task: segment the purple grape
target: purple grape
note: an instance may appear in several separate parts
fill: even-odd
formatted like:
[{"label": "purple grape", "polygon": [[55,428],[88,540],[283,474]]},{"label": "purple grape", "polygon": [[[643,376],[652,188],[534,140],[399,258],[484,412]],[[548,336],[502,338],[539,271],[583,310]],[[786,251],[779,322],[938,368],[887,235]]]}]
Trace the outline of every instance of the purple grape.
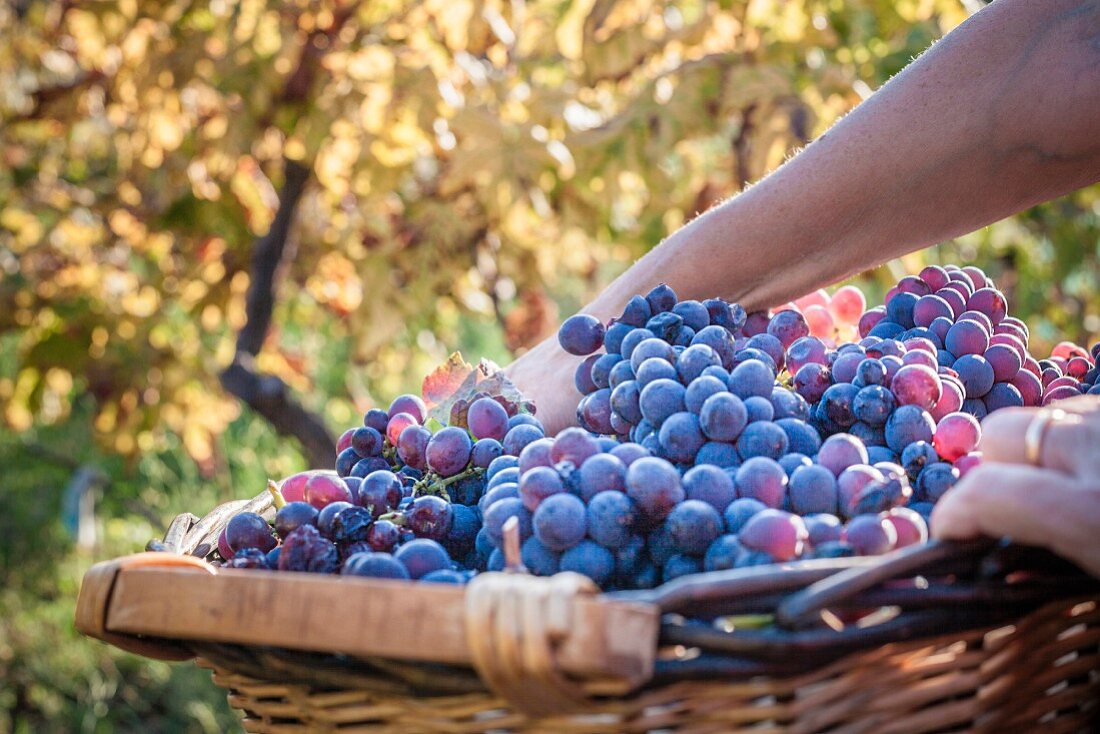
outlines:
[{"label": "purple grape", "polygon": [[343,479],[331,474],[319,473],[311,476],[305,484],[304,493],[304,500],[319,510],[331,503],[339,501],[350,502],[352,498],[349,490]]},{"label": "purple grape", "polygon": [[418,396],[411,394],[404,394],[397,396],[391,404],[387,413],[388,417],[392,420],[395,416],[401,413],[405,413],[410,415],[415,419],[417,423],[423,423],[427,415],[427,409],[422,399]]},{"label": "purple grape", "polygon": [[810,403],[816,403],[820,401],[825,391],[831,384],[830,372],[828,367],[814,363],[809,363],[800,368],[794,376],[793,383],[795,391]]},{"label": "purple grape", "polygon": [[[598,543],[610,549],[618,549],[628,544],[633,536],[632,531],[637,519],[637,511],[634,502],[627,495],[617,491],[603,491],[591,498],[587,508],[586,525],[588,536]],[[538,532],[538,518],[536,513],[536,535]]]},{"label": "purple grape", "polygon": [[906,446],[917,441],[931,442],[935,427],[935,423],[931,415],[926,411],[915,405],[905,405],[897,408],[886,423],[886,441],[891,450],[898,454],[902,452]]},{"label": "purple grape", "polygon": [[660,283],[645,295],[645,299],[650,308],[652,314],[656,314],[671,311],[675,306],[678,300],[674,290],[665,283]]},{"label": "purple grape", "polygon": [[483,438],[474,443],[471,455],[471,461],[474,467],[486,469],[498,458],[502,456],[503,452],[503,448],[500,442],[494,439],[488,438]]},{"label": "purple grape", "polygon": [[303,525],[317,525],[318,513],[317,509],[305,502],[297,501],[287,503],[276,513],[274,521],[274,529],[279,538],[285,539],[289,533]]},{"label": "purple grape", "polygon": [[748,459],[736,470],[735,483],[740,497],[756,499],[773,508],[782,507],[785,498],[788,480],[785,471],[774,459],[763,456],[757,456]]},{"label": "purple grape", "polygon": [[247,548],[254,548],[264,553],[270,551],[278,543],[272,533],[272,529],[260,515],[252,512],[244,512],[233,516],[226,527],[226,539],[229,549],[235,553]]},{"label": "purple grape", "polygon": [[914,405],[926,410],[931,410],[941,397],[942,391],[941,381],[936,371],[929,367],[914,364],[901,367],[891,380],[890,387],[898,406]]},{"label": "purple grape", "polygon": [[829,437],[823,442],[817,456],[817,462],[838,477],[846,469],[851,466],[868,462],[867,450],[862,441],[848,434],[840,433]]},{"label": "purple grape", "polygon": [[585,537],[586,527],[586,508],[581,500],[571,494],[555,494],[546,498],[535,511],[532,520],[534,535],[543,545],[554,551],[563,551],[577,544]]},{"label": "purple grape", "polygon": [[582,399],[577,411],[584,421],[577,421],[599,435],[610,435],[616,433],[611,421],[612,414],[611,399],[611,390],[607,388],[602,388]]},{"label": "purple grape", "polygon": [[405,567],[411,579],[419,579],[434,571],[451,569],[451,559],[441,544],[434,540],[426,538],[418,538],[402,545],[395,551],[393,558]]},{"label": "purple grape", "polygon": [[372,428],[380,433],[380,435],[385,436],[389,418],[387,411],[376,408],[367,411],[364,417],[364,426]]},{"label": "purple grape", "polygon": [[755,335],[746,342],[744,349],[753,349],[758,350],[767,354],[769,358],[778,368],[782,368],[785,363],[785,346],[779,339],[772,335],[767,333]]},{"label": "purple grape", "polygon": [[940,295],[931,294],[920,297],[914,306],[913,313],[913,318],[915,326],[928,327],[939,317],[953,319],[955,314],[951,304]]},{"label": "purple grape", "polygon": [[872,426],[883,426],[896,406],[895,399],[892,393],[881,385],[873,384],[859,390],[852,402],[852,411],[856,419]]},{"label": "purple grape", "polygon": [[788,371],[795,373],[801,366],[810,363],[826,364],[826,356],[827,350],[823,341],[813,336],[807,336],[794,341],[787,350],[785,362]]},{"label": "purple grape", "polygon": [[785,349],[798,339],[809,335],[809,327],[801,313],[793,310],[782,310],[773,315],[767,326],[767,333],[779,340]]},{"label": "purple grape", "polygon": [[343,478],[349,476],[354,467],[362,458],[354,448],[349,447],[340,452],[337,456],[335,464],[335,470],[338,475]]},{"label": "purple grape", "polygon": [[443,477],[450,477],[464,470],[469,462],[472,450],[472,443],[469,435],[466,431],[456,427],[444,427],[434,434],[428,442],[424,453],[428,467],[433,471]]},{"label": "purple grape", "polygon": [[534,512],[542,501],[552,495],[564,492],[565,488],[557,472],[552,467],[540,466],[532,469],[522,475],[519,485],[519,496],[525,506],[529,511]]},{"label": "purple grape", "polygon": [[747,425],[737,440],[737,447],[738,453],[744,461],[757,457],[766,457],[777,460],[787,451],[789,444],[786,432],[779,426],[769,421],[757,421]]},{"label": "purple grape", "polygon": [[526,424],[521,424],[510,428],[502,442],[503,449],[505,454],[513,456],[519,456],[522,450],[529,444],[544,437],[544,431],[537,426]]},{"label": "purple grape", "polygon": [[907,507],[896,507],[888,511],[884,519],[893,526],[896,536],[895,548],[899,548],[923,543],[927,541],[929,534],[927,523],[919,513]]},{"label": "purple grape", "polygon": [[827,388],[821,397],[819,407],[829,419],[833,423],[842,428],[849,428],[856,420],[853,411],[853,400],[860,390],[857,386],[847,383],[837,383]]},{"label": "purple grape", "polygon": [[672,414],[662,424],[658,433],[658,439],[666,458],[677,463],[688,463],[694,461],[695,456],[706,440],[699,426],[699,418],[691,412],[682,411]]},{"label": "purple grape", "polygon": [[[579,469],[580,497],[588,503],[595,495],[605,491],[614,491],[625,492],[626,486],[625,481],[627,466],[615,453],[601,453],[586,459]],[[624,444],[624,446],[637,446],[634,444]]]},{"label": "purple grape", "polygon": [[720,359],[722,367],[728,370],[733,367],[735,352],[734,339],[731,333],[724,326],[711,325],[697,332],[691,340],[691,345],[705,345],[711,347]]},{"label": "purple grape", "polygon": [[637,375],[642,364],[648,359],[662,359],[674,365],[677,357],[672,346],[667,342],[659,338],[650,338],[641,342],[633,351],[630,357],[631,365]]},{"label": "purple grape", "polygon": [[[832,379],[837,383],[853,383],[859,375],[859,367],[868,360],[862,352],[851,351],[838,354],[831,367]],[[885,374],[885,369],[883,366],[883,371]]]},{"label": "purple grape", "polygon": [[837,479],[838,505],[841,515],[845,517],[852,517],[855,513],[855,506],[862,493],[871,488],[885,485],[886,479],[880,470],[868,465],[854,465],[844,470]]},{"label": "purple grape", "polygon": [[981,354],[965,354],[956,360],[953,367],[964,387],[966,398],[980,398],[989,392],[995,381],[995,374],[993,366]]},{"label": "purple grape", "polygon": [[364,478],[359,488],[358,494],[355,500],[358,505],[368,510],[375,519],[388,512],[396,510],[402,498],[402,482],[395,474],[387,470],[377,470]]},{"label": "purple grape", "polygon": [[676,369],[682,383],[686,385],[690,383],[702,374],[703,370],[712,366],[721,366],[721,361],[715,350],[705,344],[696,344],[688,347],[677,358]]},{"label": "purple grape", "polygon": [[707,441],[698,451],[695,458],[695,466],[702,466],[712,465],[716,467],[731,468],[741,465],[740,458],[733,444],[713,441]]},{"label": "purple grape", "polygon": [[808,541],[810,545],[816,548],[826,543],[839,541],[842,536],[842,525],[840,520],[836,515],[827,513],[816,513],[802,517],[808,532]]},{"label": "purple grape", "polygon": [[618,321],[614,321],[611,325],[607,327],[604,335],[603,344],[605,351],[609,354],[619,354],[621,350],[622,342],[626,335],[633,330],[634,326]]},{"label": "purple grape", "polygon": [[671,556],[662,569],[663,581],[668,582],[680,577],[702,572],[702,563],[699,557],[678,553]]},{"label": "purple grape", "polygon": [[1005,382],[1001,382],[994,385],[982,400],[989,412],[1008,407],[1022,407],[1026,404],[1020,390],[1012,384]]},{"label": "purple grape", "polygon": [[378,520],[372,524],[367,533],[366,542],[371,549],[376,552],[390,552],[397,544],[399,537],[399,530],[397,526],[391,522],[386,520]]},{"label": "purple grape", "polygon": [[414,499],[411,508],[405,512],[408,527],[418,538],[429,538],[435,540],[443,540],[450,531],[453,518],[452,505],[442,498],[434,495],[426,495]]},{"label": "purple grape", "polygon": [[511,517],[516,517],[519,523],[519,532],[521,542],[532,535],[532,514],[523,505],[521,500],[517,497],[506,497],[486,505],[483,515],[483,522],[489,538],[495,546],[499,547],[503,539],[503,525]]},{"label": "purple grape", "polygon": [[312,525],[303,525],[289,533],[284,541],[279,557],[279,570],[320,573],[336,573],[339,567],[339,553],[334,543],[321,536],[316,527]]},{"label": "purple grape", "polygon": [[685,388],[678,382],[668,379],[658,379],[648,384],[641,390],[639,402],[641,413],[645,419],[657,427],[674,413],[685,411]]},{"label": "purple grape", "polygon": [[634,461],[628,468],[626,477],[627,495],[635,501],[642,515],[653,521],[663,520],[675,505],[682,501],[685,496],[678,473],[672,465],[663,459],[652,457],[646,457]]},{"label": "purple grape", "polygon": [[646,299],[638,295],[634,295],[627,303],[621,316],[617,321],[636,327],[642,327],[652,315],[652,310]]},{"label": "purple grape", "polygon": [[553,466],[554,462],[552,456],[553,439],[547,438],[541,438],[525,446],[519,456],[517,475],[521,475],[538,466]]},{"label": "purple grape", "polygon": [[[366,457],[357,463],[353,468],[350,477],[345,478],[345,485],[351,479],[361,479],[378,470],[388,470],[390,466],[389,462],[382,457]],[[349,491],[351,489],[349,484]]]},{"label": "purple grape", "polygon": [[470,431],[476,439],[489,438],[499,441],[503,440],[508,431],[508,417],[507,412],[501,404],[492,398],[486,397],[474,401],[468,408],[467,421]]},{"label": "purple grape", "polygon": [[355,506],[349,502],[337,501],[329,504],[319,512],[316,523],[316,526],[323,537],[335,541],[333,534],[333,524],[336,516],[345,509]]},{"label": "purple grape", "polygon": [[917,482],[917,489],[918,499],[936,503],[957,482],[960,477],[958,469],[947,462],[935,462],[925,466],[918,477]]},{"label": "purple grape", "polygon": [[426,448],[432,436],[431,430],[419,425],[410,425],[400,432],[396,445],[398,455],[405,464],[422,471],[428,468],[426,461]]},{"label": "purple grape", "polygon": [[539,541],[537,537],[532,536],[521,545],[521,560],[525,568],[535,575],[540,576],[551,576],[559,572],[560,562],[560,554],[548,548]]},{"label": "purple grape", "polygon": [[709,397],[719,393],[726,393],[727,389],[725,381],[711,375],[701,375],[688,384],[685,393],[685,406],[687,410],[696,414],[700,414],[704,403]]},{"label": "purple grape", "polygon": [[678,374],[676,368],[671,362],[659,357],[651,357],[642,362],[636,371],[636,378],[640,388],[643,388],[650,383],[658,379],[663,379],[678,380]]},{"label": "purple grape", "polygon": [[[355,543],[366,540],[371,525],[373,521],[368,511],[361,507],[351,505],[337,513],[332,520],[330,539],[342,547]],[[326,511],[330,508],[326,507]]]},{"label": "purple grape", "polygon": [[[628,442],[618,445],[610,451],[610,454],[620,459],[627,468],[640,458],[644,458],[650,456],[649,452],[637,443]],[[582,473],[584,468],[582,464]]]},{"label": "purple grape", "polygon": [[608,388],[610,381],[610,373],[614,367],[623,362],[622,357],[618,354],[602,354],[592,366],[591,375],[592,380],[597,388]]},{"label": "purple grape", "polygon": [[723,521],[717,510],[706,502],[688,499],[676,506],[669,515],[666,522],[674,546],[678,552],[691,555],[702,555],[723,530]]},{"label": "purple grape", "polygon": [[596,318],[588,314],[577,314],[566,320],[561,326],[558,332],[559,343],[564,350],[571,354],[581,356],[591,354],[601,347],[603,343],[605,330],[603,324]]},{"label": "purple grape", "polygon": [[788,488],[791,509],[798,514],[825,513],[836,514],[838,505],[838,495],[837,480],[830,470],[818,465],[797,468],[790,477]]},{"label": "purple grape", "polygon": [[[914,316],[914,309],[919,297],[915,293],[899,292],[886,303],[886,318],[904,329],[909,329],[915,327]],[[884,322],[880,322],[876,329],[880,328]]]},{"label": "purple grape", "polygon": [[601,452],[598,443],[583,430],[576,428],[566,428],[553,441],[550,453],[550,459],[555,464],[562,461],[568,461],[579,467],[589,458]]},{"label": "purple grape", "polygon": [[622,360],[615,364],[610,371],[608,378],[608,387],[613,390],[619,385],[625,382],[635,380],[635,375],[632,367],[628,360]]},{"label": "purple grape", "polygon": [[615,569],[615,558],[611,551],[590,540],[582,540],[581,542],[565,551],[560,557],[560,570],[576,572],[589,577],[598,585],[606,584],[611,578]]},{"label": "purple grape", "polygon": [[874,514],[863,514],[852,519],[844,529],[843,538],[859,555],[880,555],[893,549],[897,541],[897,534],[893,524]]},{"label": "purple grape", "polygon": [[691,468],[683,475],[682,484],[687,499],[705,502],[712,506],[716,511],[721,512],[736,498],[736,490],[732,477],[720,468],[716,466],[703,465]]},{"label": "purple grape", "polygon": [[789,561],[801,555],[808,536],[808,532],[801,518],[795,515],[775,509],[765,509],[748,520],[738,536],[739,541],[746,548],[763,552],[778,561]]},{"label": "purple grape", "polygon": [[743,549],[736,535],[726,534],[718,537],[708,548],[703,559],[703,570],[710,571],[728,570],[735,567],[738,556],[742,553]]},{"label": "purple grape", "polygon": [[[269,562],[267,553],[261,551],[255,548],[242,548],[225,564],[227,568],[244,569],[256,569],[267,570],[272,568]],[[276,548],[271,550],[280,550]]]}]

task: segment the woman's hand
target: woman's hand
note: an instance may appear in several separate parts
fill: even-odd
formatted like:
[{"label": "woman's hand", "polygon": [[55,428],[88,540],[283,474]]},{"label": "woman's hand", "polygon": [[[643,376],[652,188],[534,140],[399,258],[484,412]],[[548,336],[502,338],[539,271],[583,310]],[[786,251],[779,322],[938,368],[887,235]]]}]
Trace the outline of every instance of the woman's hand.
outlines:
[{"label": "woman's hand", "polygon": [[1072,561],[1093,575],[1100,576],[1100,398],[1085,396],[1056,403],[1068,415],[1062,420],[1050,422],[1044,431],[1038,467],[1027,463],[1024,435],[1039,409],[1005,409],[992,414],[984,421],[981,445],[983,463],[968,473],[937,505],[931,519],[932,534],[941,538],[967,539],[980,535],[1011,538],[1026,544],[1046,547]]},{"label": "woman's hand", "polygon": [[574,383],[574,373],[582,358],[567,354],[558,343],[557,338],[554,334],[526,353],[504,369],[506,375],[526,397],[535,402],[537,418],[543,423],[548,435],[553,435],[565,428],[576,423],[576,409],[581,397]]}]

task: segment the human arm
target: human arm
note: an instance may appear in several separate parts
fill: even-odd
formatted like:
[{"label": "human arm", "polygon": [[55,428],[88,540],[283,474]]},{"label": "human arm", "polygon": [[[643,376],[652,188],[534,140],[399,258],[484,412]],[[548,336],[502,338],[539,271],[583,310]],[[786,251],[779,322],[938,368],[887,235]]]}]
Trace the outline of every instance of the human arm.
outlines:
[{"label": "human arm", "polygon": [[[975,229],[1027,207],[1100,180],[1100,2],[997,0],[944,38],[820,138],[763,180],[678,230],[619,277],[583,311],[605,320],[617,316],[628,298],[664,281],[683,298],[727,297],[751,310],[779,304],[899,255]],[[579,396],[571,380],[578,359],[564,353],[551,337],[508,368],[509,376],[540,405],[540,416],[553,432],[569,424]]]}]

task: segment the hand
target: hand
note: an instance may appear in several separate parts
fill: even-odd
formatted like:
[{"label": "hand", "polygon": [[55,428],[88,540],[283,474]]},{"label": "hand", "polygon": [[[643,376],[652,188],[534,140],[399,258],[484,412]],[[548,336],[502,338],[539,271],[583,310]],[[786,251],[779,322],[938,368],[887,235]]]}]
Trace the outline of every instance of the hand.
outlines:
[{"label": "hand", "polygon": [[1065,420],[1048,423],[1043,439],[1039,466],[1027,465],[1024,436],[1038,409],[1007,409],[995,412],[984,421],[981,445],[984,460],[945,495],[932,513],[931,528],[935,537],[965,539],[981,535],[1012,538],[1026,544],[1046,547],[1072,561],[1095,576],[1100,576],[1100,397],[1084,396],[1056,403],[1068,415]]},{"label": "hand", "polygon": [[557,338],[554,334],[526,353],[504,369],[506,375],[526,397],[535,401],[537,418],[543,423],[548,435],[553,435],[565,428],[576,424],[576,409],[581,397],[574,384],[574,373],[582,358],[567,354],[558,343]]}]

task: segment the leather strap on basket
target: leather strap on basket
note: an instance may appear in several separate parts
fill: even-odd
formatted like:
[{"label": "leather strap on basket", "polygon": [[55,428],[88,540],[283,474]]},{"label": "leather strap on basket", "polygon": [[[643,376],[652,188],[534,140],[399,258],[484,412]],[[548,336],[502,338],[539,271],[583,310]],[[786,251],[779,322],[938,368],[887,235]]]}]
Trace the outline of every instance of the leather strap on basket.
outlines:
[{"label": "leather strap on basket", "polygon": [[563,573],[547,578],[508,573],[483,573],[474,577],[466,588],[466,634],[474,667],[488,687],[518,709],[530,715],[550,715],[574,712],[588,707],[589,698],[580,684],[562,675],[556,663],[556,651],[573,626],[574,602],[578,596],[599,594],[599,588],[587,577],[573,573]]}]

